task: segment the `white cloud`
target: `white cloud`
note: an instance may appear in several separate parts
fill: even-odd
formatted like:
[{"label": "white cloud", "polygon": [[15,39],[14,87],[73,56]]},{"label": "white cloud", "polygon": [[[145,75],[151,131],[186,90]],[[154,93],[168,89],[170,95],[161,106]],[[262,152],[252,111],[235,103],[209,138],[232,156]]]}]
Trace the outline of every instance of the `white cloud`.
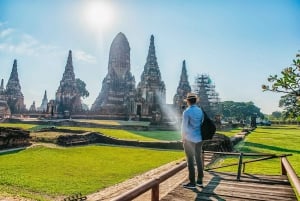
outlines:
[{"label": "white cloud", "polygon": [[[0,38],[4,38],[8,36],[13,33],[14,29],[10,28],[8,28],[6,29],[1,30],[0,28]],[[1,28],[1,24],[0,26]]]},{"label": "white cloud", "polygon": [[[26,33],[23,33],[12,28],[7,28],[5,23],[0,23],[0,52],[8,52],[12,54],[16,54],[28,56],[34,56],[54,54],[55,55],[60,55],[65,53],[65,48],[61,48],[50,44],[46,44],[42,43],[32,36]],[[75,59],[79,61],[90,63],[96,63],[96,58],[82,50],[75,50],[73,54]]]},{"label": "white cloud", "polygon": [[75,50],[74,52],[73,50],[73,55],[74,59],[79,60],[77,61],[82,61],[90,63],[96,63],[96,57],[89,54],[81,50]]}]

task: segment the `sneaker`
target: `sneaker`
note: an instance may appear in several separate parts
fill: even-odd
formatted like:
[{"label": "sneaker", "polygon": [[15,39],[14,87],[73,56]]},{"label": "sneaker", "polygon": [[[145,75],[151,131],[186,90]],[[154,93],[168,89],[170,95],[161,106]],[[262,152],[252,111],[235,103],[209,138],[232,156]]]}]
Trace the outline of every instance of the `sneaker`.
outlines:
[{"label": "sneaker", "polygon": [[196,187],[196,185],[192,183],[188,183],[181,185],[185,188],[190,189],[195,189]]},{"label": "sneaker", "polygon": [[203,185],[202,181],[197,181],[196,184],[197,186],[202,188],[203,186]]}]

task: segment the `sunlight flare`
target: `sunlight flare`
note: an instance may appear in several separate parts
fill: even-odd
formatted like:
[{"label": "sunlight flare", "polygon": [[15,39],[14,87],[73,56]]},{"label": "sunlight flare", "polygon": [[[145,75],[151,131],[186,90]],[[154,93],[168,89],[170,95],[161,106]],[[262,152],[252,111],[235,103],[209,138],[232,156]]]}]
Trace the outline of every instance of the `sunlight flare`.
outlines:
[{"label": "sunlight flare", "polygon": [[88,1],[86,5],[84,10],[84,14],[85,20],[90,27],[98,29],[103,29],[108,27],[112,24],[114,16],[114,13],[112,5],[107,1]]}]

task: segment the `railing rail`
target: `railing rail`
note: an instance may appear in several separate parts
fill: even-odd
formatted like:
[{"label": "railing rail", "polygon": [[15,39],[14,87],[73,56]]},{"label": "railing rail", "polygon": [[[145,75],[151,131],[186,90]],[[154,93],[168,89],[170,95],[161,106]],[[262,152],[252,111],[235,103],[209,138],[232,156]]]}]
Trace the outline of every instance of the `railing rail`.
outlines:
[{"label": "railing rail", "polygon": [[185,161],[183,161],[168,171],[162,174],[156,178],[150,180],[123,194],[113,199],[113,201],[128,201],[133,199],[144,193],[149,190],[152,189],[151,196],[151,201],[159,201],[159,184],[177,173],[186,167],[187,165]]},{"label": "railing rail", "polygon": [[296,173],[292,166],[290,164],[287,158],[285,157],[281,157],[281,163],[282,171],[282,175],[287,175],[289,179],[290,182],[294,188],[294,192],[297,193],[298,196],[300,196],[300,182],[299,178],[298,178]]}]

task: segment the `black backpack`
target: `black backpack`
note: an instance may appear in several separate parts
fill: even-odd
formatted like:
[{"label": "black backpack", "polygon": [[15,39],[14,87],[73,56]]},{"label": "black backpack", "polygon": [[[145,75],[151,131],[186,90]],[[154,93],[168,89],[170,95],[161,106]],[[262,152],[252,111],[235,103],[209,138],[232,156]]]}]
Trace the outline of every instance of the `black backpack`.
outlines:
[{"label": "black backpack", "polygon": [[216,127],[214,123],[208,116],[204,110],[202,108],[203,114],[203,120],[201,126],[202,141],[203,140],[211,140],[216,131]]}]

